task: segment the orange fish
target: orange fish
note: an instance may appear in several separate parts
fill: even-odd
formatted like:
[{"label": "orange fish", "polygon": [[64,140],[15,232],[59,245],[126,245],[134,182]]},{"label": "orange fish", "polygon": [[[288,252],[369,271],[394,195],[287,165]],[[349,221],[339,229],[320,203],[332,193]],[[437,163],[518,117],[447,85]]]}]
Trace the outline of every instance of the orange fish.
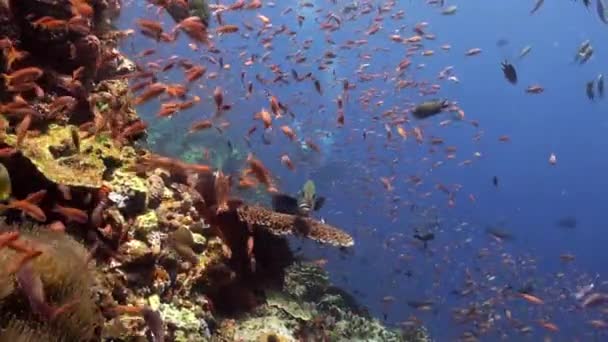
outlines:
[{"label": "orange fish", "polygon": [[160,40],[160,38],[163,32],[163,28],[161,23],[157,21],[145,19],[138,19],[136,22],[142,31],[142,33],[151,37],[157,40]]},{"label": "orange fish", "polygon": [[223,106],[224,97],[223,96],[223,91],[221,87],[217,86],[214,90],[213,94],[213,98],[216,106],[216,111],[219,113],[221,110]]},{"label": "orange fish", "polygon": [[43,199],[46,194],[46,190],[41,190],[34,193],[29,194],[25,199],[21,200],[10,200],[8,204],[0,204],[0,210],[7,209],[14,209],[19,210],[36,220],[40,222],[46,221],[46,215],[38,205],[39,202]]},{"label": "orange fish", "polygon": [[207,28],[200,18],[196,16],[192,16],[184,19],[179,23],[175,26],[174,32],[179,29],[185,31],[190,37],[198,42],[203,43],[209,45],[209,41],[207,32]]},{"label": "orange fish", "polygon": [[217,28],[216,31],[218,34],[222,34],[233,33],[238,32],[239,29],[238,26],[234,25],[224,25]]},{"label": "orange fish", "polygon": [[528,294],[524,293],[520,293],[519,296],[528,302],[533,304],[540,305],[544,304],[544,301],[541,299],[535,296]]},{"label": "orange fish", "polygon": [[17,85],[21,84],[34,82],[44,74],[43,70],[37,67],[27,67],[15,71],[10,74],[2,74],[2,78],[3,77],[7,85]]},{"label": "orange fish", "polygon": [[31,23],[35,27],[42,28],[48,30],[55,30],[59,29],[64,30],[67,28],[67,22],[64,20],[57,19],[53,17],[49,16],[44,16]]},{"label": "orange fish", "polygon": [[185,76],[188,83],[193,82],[198,79],[204,75],[207,69],[206,67],[202,66],[195,65],[185,70]]},{"label": "orange fish", "polygon": [[272,113],[274,114],[276,118],[280,118],[282,116],[281,113],[281,107],[280,103],[276,97],[274,96],[270,96],[270,105]]},{"label": "orange fish", "polygon": [[76,16],[80,15],[85,17],[89,17],[93,16],[94,12],[93,8],[88,4],[86,0],[70,0],[71,7],[71,11],[74,16]]},{"label": "orange fish", "polygon": [[283,125],[282,127],[281,125],[281,131],[292,141],[296,140],[296,136],[292,129],[288,126],[287,125]]},{"label": "orange fish", "polygon": [[280,159],[282,164],[288,168],[289,170],[294,171],[295,169],[295,167],[289,156],[287,154],[283,154]]},{"label": "orange fish", "polygon": [[244,7],[247,9],[256,9],[261,8],[262,4],[260,0],[252,0],[252,1]]},{"label": "orange fish", "polygon": [[272,118],[270,114],[267,110],[263,109],[262,110],[254,115],[254,118],[257,119],[261,120],[264,124],[265,129],[271,127],[272,123]]},{"label": "orange fish", "polygon": [[536,84],[529,86],[526,90],[527,93],[534,94],[539,94],[544,92],[544,88],[541,86],[537,84]]},{"label": "orange fish", "polygon": [[208,129],[213,127],[213,123],[209,120],[205,119],[194,122],[194,123],[191,124],[189,131],[190,134],[200,131]]},{"label": "orange fish", "polygon": [[184,86],[179,84],[169,84],[171,85],[167,85],[166,92],[169,96],[174,97],[184,97],[188,89]]},{"label": "orange fish", "polygon": [[66,207],[56,204],[52,211],[61,215],[69,222],[74,222],[84,224],[88,222],[88,214],[84,211],[80,209],[70,207]]},{"label": "orange fish", "polygon": [[557,325],[553,323],[548,321],[541,320],[537,322],[539,323],[539,325],[545,329],[551,332],[555,332],[559,331],[559,329]]},{"label": "orange fish", "polygon": [[20,147],[26,136],[28,130],[30,126],[32,120],[32,116],[30,115],[26,115],[16,128],[15,130],[17,138],[16,141],[17,146]]},{"label": "orange fish", "polygon": [[225,176],[220,169],[215,172],[214,182],[214,186],[216,202],[217,207],[216,214],[228,211],[228,203],[230,188],[230,176]]},{"label": "orange fish", "polygon": [[264,184],[269,192],[277,192],[277,190],[273,184],[270,173],[261,161],[253,157],[253,154],[250,153],[247,159],[250,168],[249,169],[256,178],[260,183]]},{"label": "orange fish", "polygon": [[136,105],[142,104],[148,101],[161,95],[167,88],[168,87],[164,84],[159,82],[151,84],[144,93],[136,97],[132,102]]}]

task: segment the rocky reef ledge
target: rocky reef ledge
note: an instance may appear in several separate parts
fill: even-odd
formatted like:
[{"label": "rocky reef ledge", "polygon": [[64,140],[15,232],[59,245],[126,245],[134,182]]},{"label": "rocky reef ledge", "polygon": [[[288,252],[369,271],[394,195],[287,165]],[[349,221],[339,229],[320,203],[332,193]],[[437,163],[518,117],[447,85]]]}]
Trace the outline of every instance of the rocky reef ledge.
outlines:
[{"label": "rocky reef ledge", "polygon": [[[4,75],[0,87],[0,341],[341,341],[427,341],[424,329],[391,331],[369,316],[348,293],[332,286],[324,269],[295,260],[286,240],[290,235],[306,238],[341,249],[351,248],[355,242],[345,230],[311,219],[282,214],[243,199],[225,198],[230,190],[222,186],[222,176],[209,167],[160,156],[140,148],[136,142],[146,138],[147,124],[137,116],[128,80],[135,79],[139,68],[118,50],[118,42],[134,32],[113,30],[109,22],[120,12],[120,0],[13,0],[0,2],[0,71]],[[192,1],[189,10],[167,8],[176,20],[195,14],[208,24],[208,10],[204,1]]]}]

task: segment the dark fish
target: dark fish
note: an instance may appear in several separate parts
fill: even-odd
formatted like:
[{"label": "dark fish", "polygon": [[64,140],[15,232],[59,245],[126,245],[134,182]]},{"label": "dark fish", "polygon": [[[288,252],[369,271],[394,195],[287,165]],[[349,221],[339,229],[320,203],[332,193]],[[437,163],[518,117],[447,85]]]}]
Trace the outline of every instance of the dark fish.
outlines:
[{"label": "dark fish", "polygon": [[494,176],[492,180],[494,186],[497,187],[498,187],[498,180],[497,176]]},{"label": "dark fish", "polygon": [[601,74],[599,74],[597,80],[597,90],[600,98],[603,98],[604,90],[604,84],[603,75]]},{"label": "dark fish", "polygon": [[413,236],[416,239],[423,242],[424,244],[424,248],[427,248],[427,243],[430,241],[434,240],[435,236],[434,233],[430,232],[425,233],[421,234],[417,230]]},{"label": "dark fish", "polygon": [[509,44],[509,41],[505,38],[501,38],[497,40],[496,45],[499,47],[503,47]]},{"label": "dark fish", "polygon": [[544,2],[544,0],[536,0],[535,4],[533,8],[530,13],[531,14],[533,14],[540,9]]},{"label": "dark fish", "polygon": [[606,17],[606,13],[605,8],[603,2],[603,0],[597,0],[597,12],[600,19],[603,23],[608,24],[608,20]]},{"label": "dark fish", "polygon": [[517,74],[515,69],[514,66],[507,61],[505,59],[505,61],[501,63],[501,68],[506,79],[512,84],[516,84],[517,82]]},{"label": "dark fish", "polygon": [[423,119],[441,113],[442,110],[448,106],[448,100],[430,100],[432,101],[427,101],[420,104],[415,107],[412,113],[417,119]]},{"label": "dark fish", "polygon": [[486,228],[486,233],[496,238],[503,240],[509,240],[513,238],[512,234],[504,229],[500,227],[490,227]]},{"label": "dark fish", "polygon": [[560,219],[556,222],[557,227],[572,229],[576,228],[577,224],[577,220],[575,217],[569,216],[568,217],[564,217]]},{"label": "dark fish", "polygon": [[325,197],[317,197],[315,183],[309,179],[298,193],[296,198],[285,194],[277,194],[272,196],[272,205],[274,210],[278,212],[293,215],[309,216],[311,211],[318,211],[323,205],[325,201]]},{"label": "dark fish", "polygon": [[321,95],[323,95],[323,94],[320,82],[319,80],[315,79],[314,81],[314,85],[317,92]]},{"label": "dark fish", "polygon": [[409,300],[411,301],[407,301],[407,305],[413,308],[423,310],[428,310],[432,308],[435,303],[435,302],[428,300],[419,300],[421,301],[415,300]]},{"label": "dark fish", "polygon": [[584,6],[588,8],[590,6],[591,0],[583,0],[583,4],[586,5]]},{"label": "dark fish", "polygon": [[595,99],[594,88],[594,82],[593,80],[586,83],[586,94],[589,99],[593,101]]}]

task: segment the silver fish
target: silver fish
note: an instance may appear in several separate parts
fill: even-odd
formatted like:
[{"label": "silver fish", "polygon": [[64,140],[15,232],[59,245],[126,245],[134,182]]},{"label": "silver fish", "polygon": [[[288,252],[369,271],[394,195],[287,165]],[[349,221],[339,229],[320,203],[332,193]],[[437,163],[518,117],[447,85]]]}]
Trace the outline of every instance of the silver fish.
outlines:
[{"label": "silver fish", "polygon": [[531,14],[533,14],[540,9],[544,2],[544,0],[537,0],[533,8],[530,13]]},{"label": "silver fish", "polygon": [[603,75],[601,74],[599,74],[597,78],[597,88],[598,94],[600,98],[603,98],[604,92],[604,84]]},{"label": "silver fish", "polygon": [[603,23],[608,24],[608,20],[606,17],[606,11],[603,2],[603,0],[598,0],[596,1],[597,5],[596,7],[598,15],[600,19]]}]

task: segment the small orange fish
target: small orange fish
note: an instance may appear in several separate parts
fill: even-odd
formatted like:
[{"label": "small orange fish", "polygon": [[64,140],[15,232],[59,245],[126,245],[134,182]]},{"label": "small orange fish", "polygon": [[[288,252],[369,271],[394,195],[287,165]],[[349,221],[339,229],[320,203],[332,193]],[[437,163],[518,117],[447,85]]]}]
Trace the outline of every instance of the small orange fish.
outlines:
[{"label": "small orange fish", "polygon": [[71,7],[71,11],[74,16],[78,16],[78,15],[86,17],[90,17],[93,16],[94,12],[93,8],[88,4],[86,0],[70,0]]},{"label": "small orange fish", "polygon": [[555,332],[559,331],[559,329],[557,325],[553,323],[548,321],[541,320],[537,322],[539,323],[539,325],[545,329],[551,332]]},{"label": "small orange fish", "polygon": [[208,119],[204,119],[195,122],[191,124],[189,131],[190,134],[200,131],[208,129],[213,127],[213,123],[209,120]]},{"label": "small orange fish", "polygon": [[167,88],[165,84],[159,82],[151,84],[144,93],[136,97],[133,101],[134,105],[139,105],[159,96],[163,93],[165,92],[166,88]]},{"label": "small orange fish", "polygon": [[217,28],[216,31],[218,34],[222,34],[233,33],[238,32],[239,29],[238,26],[234,25],[224,25]]},{"label": "small orange fish", "polygon": [[544,88],[541,86],[537,84],[533,85],[532,85],[527,88],[526,89],[526,93],[535,94],[539,94],[544,92]]},{"label": "small orange fish", "polygon": [[525,293],[520,293],[519,296],[523,299],[530,303],[538,305],[540,305],[544,304],[544,301],[538,297]]},{"label": "small orange fish", "polygon": [[46,30],[59,30],[57,29],[65,30],[67,27],[67,22],[64,20],[57,19],[53,17],[49,16],[44,16],[31,23],[35,27],[42,28]]},{"label": "small orange fish", "polygon": [[31,124],[32,119],[32,115],[26,115],[16,128],[15,130],[17,138],[16,141],[17,147],[21,146],[27,134],[27,132]]},{"label": "small orange fish", "polygon": [[281,125],[281,131],[292,141],[296,140],[296,136],[292,129],[288,126],[287,125],[283,125],[282,127]]},{"label": "small orange fish", "polygon": [[261,0],[252,0],[252,1],[244,7],[247,9],[256,9],[261,8],[262,5]]},{"label": "small orange fish", "polygon": [[40,222],[46,221],[46,215],[38,205],[38,204],[43,198],[46,194],[46,190],[41,190],[34,193],[29,194],[25,199],[21,200],[10,200],[8,204],[0,204],[0,210],[7,209],[14,209],[19,210],[36,220]]},{"label": "small orange fish", "polygon": [[209,40],[207,32],[207,28],[198,16],[192,16],[184,19],[179,23],[178,23],[174,29],[174,32],[179,29],[185,31],[190,37],[198,42],[203,43],[209,45]]},{"label": "small orange fish", "polygon": [[56,203],[52,211],[61,215],[69,222],[74,222],[84,224],[88,222],[88,214],[84,211],[80,209],[76,208],[62,206]]},{"label": "small orange fish", "polygon": [[214,90],[213,94],[213,98],[216,106],[216,111],[219,113],[223,107],[223,103],[224,99],[223,95],[223,91],[221,87],[217,86]]},{"label": "small orange fish", "polygon": [[138,19],[136,22],[137,24],[144,34],[149,36],[157,40],[160,40],[160,38],[163,32],[163,28],[161,23],[157,21],[145,19]]},{"label": "small orange fish", "polygon": [[259,14],[257,16],[260,21],[262,21],[263,24],[266,25],[270,24],[270,19],[267,17],[263,15]]},{"label": "small orange fish", "polygon": [[287,154],[283,154],[281,157],[281,163],[291,171],[295,171],[295,167],[289,156]]},{"label": "small orange fish", "polygon": [[500,136],[499,136],[498,140],[501,142],[510,142],[510,137],[506,135],[502,135]]},{"label": "small orange fish", "polygon": [[193,66],[185,70],[185,76],[188,83],[194,82],[194,81],[198,79],[204,75],[207,69],[206,67],[202,66]]},{"label": "small orange fish", "polygon": [[276,97],[274,96],[270,96],[270,105],[272,113],[274,114],[276,118],[280,118],[282,115],[281,111],[281,107],[280,103]]},{"label": "small orange fish", "polygon": [[37,67],[27,67],[15,71],[10,74],[2,74],[2,78],[3,77],[7,85],[17,85],[21,84],[34,82],[44,74],[43,70]]},{"label": "small orange fish", "polygon": [[165,90],[168,95],[172,97],[181,97],[179,98],[185,97],[186,91],[187,93],[187,89],[185,86],[178,84],[169,84],[171,85],[167,85],[166,90]]},{"label": "small orange fish", "polygon": [[263,109],[262,110],[254,115],[254,118],[257,119],[261,120],[264,124],[265,129],[271,127],[272,123],[272,118],[270,114],[267,110]]},{"label": "small orange fish", "polygon": [[214,182],[214,186],[216,202],[217,207],[216,214],[222,213],[228,211],[228,203],[230,188],[230,177],[223,174],[221,170],[215,172]]},{"label": "small orange fish", "polygon": [[257,179],[260,183],[264,184],[269,192],[276,192],[277,190],[273,184],[270,173],[261,161],[253,157],[253,154],[249,154],[247,161],[249,165],[249,169],[252,173]]}]

